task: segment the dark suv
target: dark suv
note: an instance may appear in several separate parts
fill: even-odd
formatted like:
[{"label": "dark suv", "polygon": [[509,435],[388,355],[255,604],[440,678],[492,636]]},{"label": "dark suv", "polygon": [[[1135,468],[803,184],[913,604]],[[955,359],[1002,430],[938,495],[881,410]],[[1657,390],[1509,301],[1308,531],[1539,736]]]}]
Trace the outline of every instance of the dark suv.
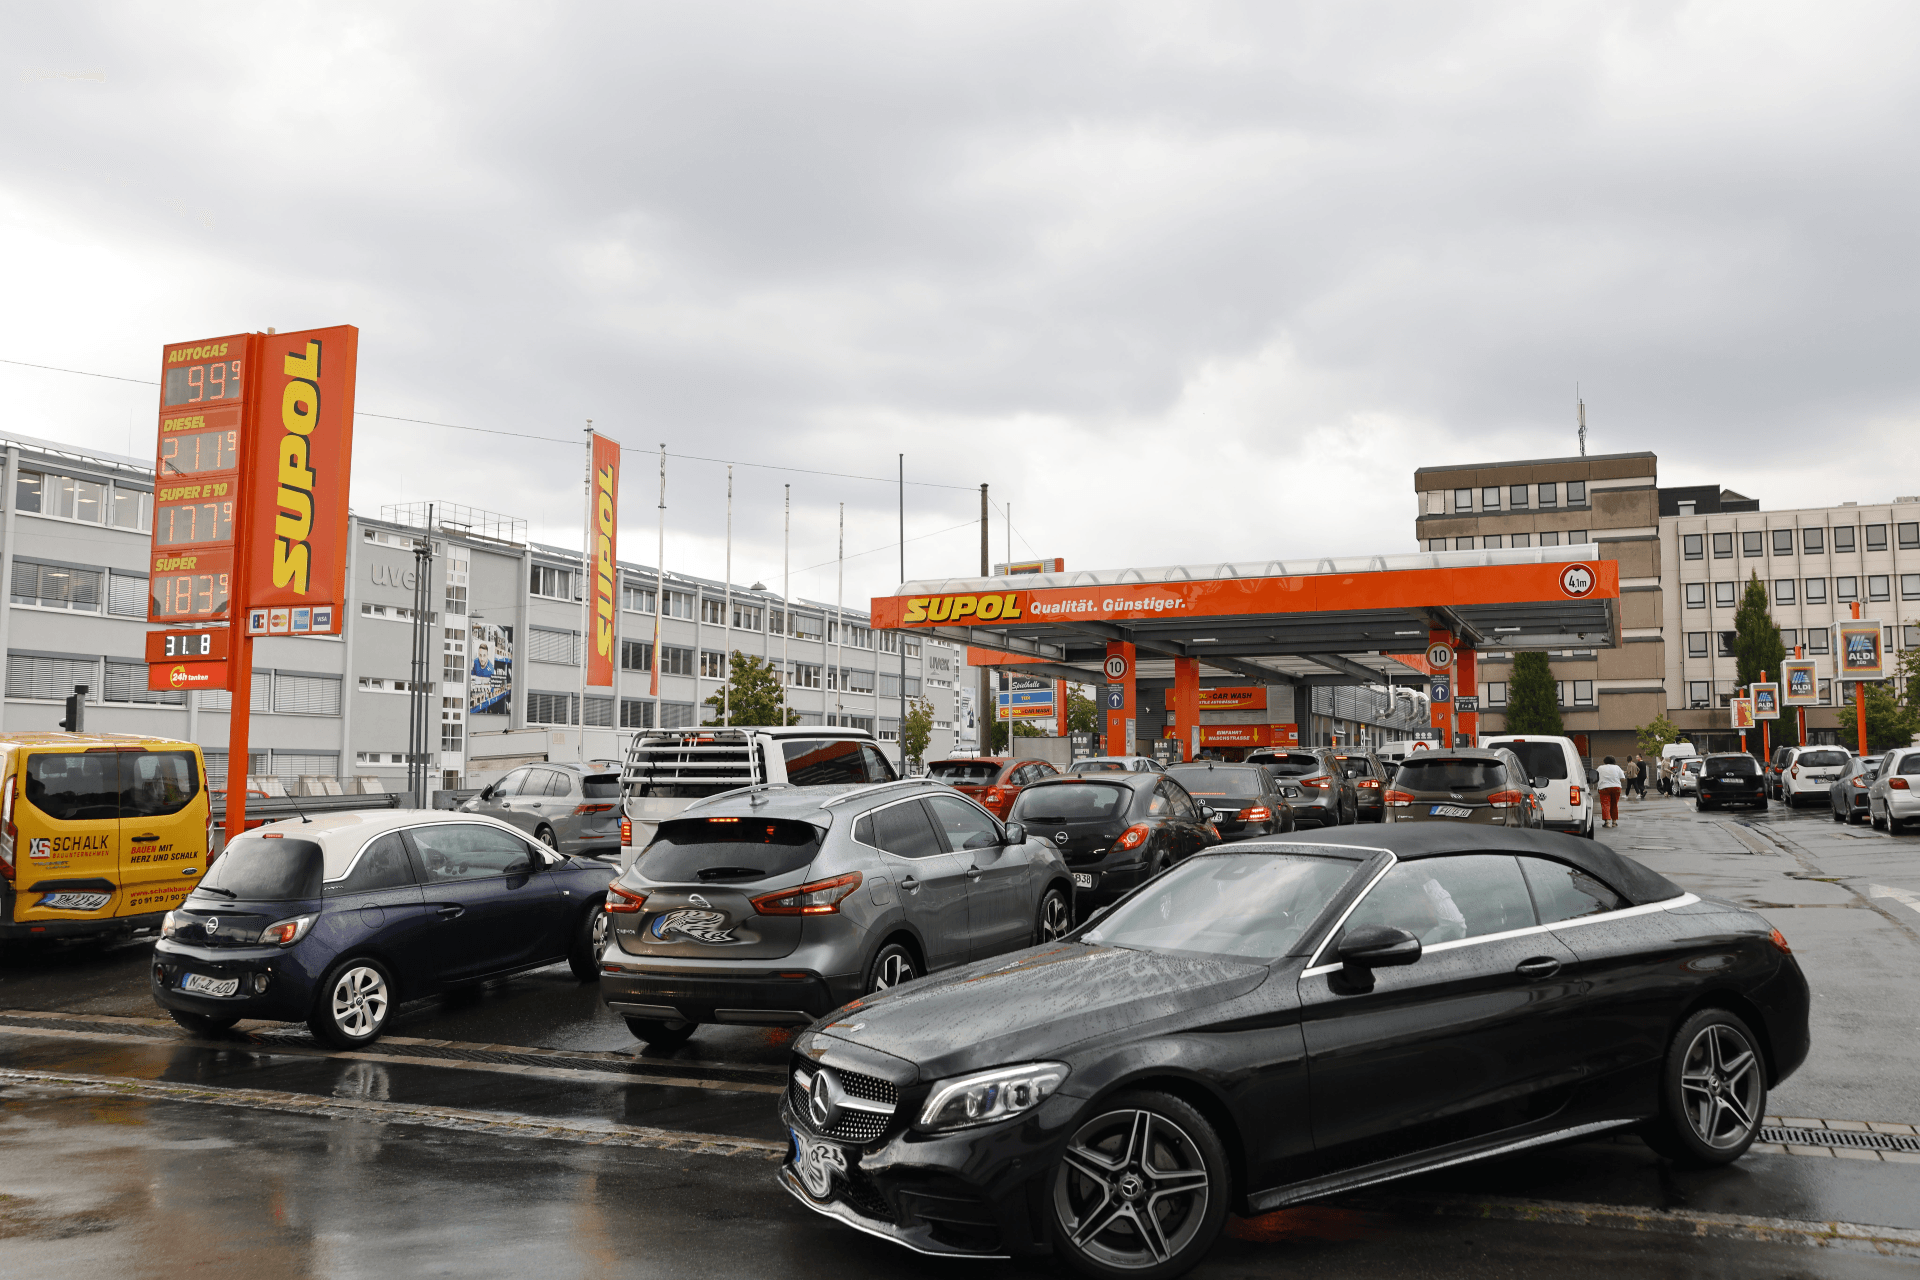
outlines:
[{"label": "dark suv", "polygon": [[1333,758],[1355,790],[1357,820],[1380,822],[1385,820],[1384,792],[1388,774],[1384,764],[1370,748],[1362,747],[1334,748]]},{"label": "dark suv", "polygon": [[1696,808],[1700,811],[1732,804],[1748,804],[1764,810],[1768,805],[1765,776],[1760,762],[1751,755],[1743,752],[1710,754],[1704,758],[1696,793]]},{"label": "dark suv", "polygon": [[1050,841],[1063,855],[1075,887],[1075,906],[1079,918],[1112,901],[1175,862],[1221,842],[1221,837],[1201,806],[1182,785],[1164,774],[1105,773],[1088,777],[1054,777],[1026,786],[1014,804],[1010,821],[1021,824],[1032,838]]},{"label": "dark suv", "polygon": [[1265,766],[1285,788],[1297,789],[1300,795],[1288,797],[1294,808],[1296,821],[1326,827],[1358,822],[1359,801],[1354,779],[1349,777],[1332,748],[1260,749],[1247,755],[1245,762]]}]

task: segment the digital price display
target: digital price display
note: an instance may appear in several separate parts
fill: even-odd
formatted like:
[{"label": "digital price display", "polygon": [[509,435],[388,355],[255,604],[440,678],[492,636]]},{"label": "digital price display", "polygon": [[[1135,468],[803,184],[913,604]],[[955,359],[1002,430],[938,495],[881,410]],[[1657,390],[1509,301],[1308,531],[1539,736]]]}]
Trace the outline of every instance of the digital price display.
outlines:
[{"label": "digital price display", "polygon": [[153,547],[168,548],[193,545],[227,543],[232,541],[235,503],[231,500],[165,504],[157,505],[154,512]]},{"label": "digital price display", "polygon": [[195,476],[210,472],[228,472],[237,470],[239,457],[239,429],[192,430],[161,437],[157,480],[162,483],[171,476]]},{"label": "digital price display", "polygon": [[[164,351],[155,474],[155,503],[151,544],[149,621],[162,622],[225,619],[229,616],[236,524],[241,513],[244,388],[250,339],[242,335],[168,346]],[[204,655],[164,652],[149,661],[207,660]],[[193,633],[178,633],[189,644]]]},{"label": "digital price display", "polygon": [[[226,571],[156,575],[150,579],[150,621],[174,621],[223,618],[228,616],[231,573]],[[207,557],[184,557],[191,560]]]},{"label": "digital price display", "polygon": [[[238,401],[241,397],[242,359],[224,359],[215,361],[167,368],[164,375],[162,405],[168,408],[222,401]],[[240,347],[237,342],[231,350]],[[205,344],[209,346],[218,346],[223,344]]]},{"label": "digital price display", "polygon": [[229,655],[229,631],[222,626],[191,630],[150,631],[146,638],[146,659],[149,663],[225,661]]}]

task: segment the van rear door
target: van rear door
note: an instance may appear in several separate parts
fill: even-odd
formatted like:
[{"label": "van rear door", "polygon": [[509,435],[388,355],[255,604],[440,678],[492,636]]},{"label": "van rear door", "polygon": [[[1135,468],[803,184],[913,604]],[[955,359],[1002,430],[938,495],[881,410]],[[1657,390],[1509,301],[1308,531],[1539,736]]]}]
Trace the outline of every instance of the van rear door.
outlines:
[{"label": "van rear door", "polygon": [[120,877],[118,750],[110,749],[31,750],[23,752],[15,782],[14,821],[17,828],[15,922],[86,921],[114,916]]},{"label": "van rear door", "polygon": [[199,750],[187,744],[118,751],[121,837],[120,882],[122,892],[114,915],[138,915],[171,909],[185,898],[206,870],[208,798]]}]

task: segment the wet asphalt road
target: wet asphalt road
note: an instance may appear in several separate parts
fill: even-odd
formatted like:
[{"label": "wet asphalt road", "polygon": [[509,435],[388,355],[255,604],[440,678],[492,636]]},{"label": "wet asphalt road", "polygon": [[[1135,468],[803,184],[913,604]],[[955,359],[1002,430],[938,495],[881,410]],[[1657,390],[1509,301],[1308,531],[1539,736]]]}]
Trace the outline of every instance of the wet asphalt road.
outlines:
[{"label": "wet asphalt road", "polygon": [[[5,953],[0,972],[0,1276],[69,1274],[486,1275],[761,1275],[775,1268],[865,1273],[1065,1274],[1047,1264],[933,1263],[815,1217],[788,1199],[771,1178],[783,1137],[775,1117],[787,1032],[707,1028],[677,1054],[645,1054],[596,996],[559,966],[456,998],[405,1006],[386,1039],[353,1055],[321,1051],[300,1028],[245,1023],[235,1034],[198,1041],[167,1022],[146,996],[147,943]],[[1920,1264],[1920,1159],[1753,1153],[1729,1170],[1675,1171],[1627,1138],[1526,1155],[1391,1185],[1375,1196],[1237,1222],[1199,1275],[1601,1273],[1628,1267],[1646,1275],[1911,1275]],[[1608,841],[1696,890],[1739,899],[1765,911],[1793,943],[1816,991],[1814,1055],[1768,1104],[1770,1115],[1834,1123],[1920,1124],[1920,908],[1920,839],[1842,828],[1818,814],[1700,815],[1674,801],[1631,802]],[[1807,1223],[1865,1224],[1809,1245]]]}]

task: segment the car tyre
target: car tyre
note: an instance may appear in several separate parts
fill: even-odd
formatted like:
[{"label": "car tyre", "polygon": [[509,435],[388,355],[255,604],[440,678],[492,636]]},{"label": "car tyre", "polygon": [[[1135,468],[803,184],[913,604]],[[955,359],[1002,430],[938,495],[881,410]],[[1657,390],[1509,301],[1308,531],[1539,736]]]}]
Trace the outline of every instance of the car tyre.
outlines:
[{"label": "car tyre", "polygon": [[894,942],[882,947],[869,965],[864,984],[865,994],[872,995],[908,983],[922,976],[919,962],[911,949],[903,943]]},{"label": "car tyre", "polygon": [[1194,1267],[1218,1239],[1229,1207],[1230,1175],[1223,1145],[1209,1122],[1185,1100],[1156,1091],[1123,1092],[1101,1103],[1073,1133],[1049,1179],[1048,1216],[1056,1256],[1077,1273],[1100,1280],[1167,1280]]},{"label": "car tyre", "polygon": [[338,963],[324,976],[308,1026],[317,1041],[332,1049],[353,1049],[371,1042],[382,1034],[391,1016],[395,995],[394,979],[379,961],[359,956]]},{"label": "car tyre", "polygon": [[1843,824],[1846,820],[1846,816],[1841,810],[1834,808],[1830,805],[1830,815],[1836,824]]},{"label": "car tyre", "polygon": [[1696,799],[1696,812],[1704,812],[1712,807],[1709,802],[1701,799]]},{"label": "car tyre", "polygon": [[1073,914],[1071,905],[1065,893],[1058,887],[1047,889],[1040,903],[1036,924],[1036,943],[1043,945],[1057,941],[1073,929]]},{"label": "car tyre", "polygon": [[568,954],[568,964],[573,976],[580,982],[596,981],[599,976],[601,958],[610,934],[610,922],[602,903],[596,902],[584,918]]},{"label": "car tyre", "polygon": [[535,838],[549,849],[558,852],[557,837],[551,828],[542,824],[535,832]]},{"label": "car tyre", "polygon": [[647,1044],[650,1048],[667,1050],[676,1049],[685,1044],[698,1028],[699,1022],[688,1020],[661,1020],[626,1016],[624,1020],[629,1031],[635,1038]]},{"label": "car tyre", "polygon": [[1768,1092],[1765,1062],[1757,1038],[1740,1017],[1725,1009],[1709,1008],[1694,1013],[1673,1036],[1661,1073],[1661,1115],[1641,1128],[1643,1137],[1653,1149],[1675,1162],[1695,1166],[1725,1165],[1738,1159],[1752,1145],[1763,1123]]},{"label": "car tyre", "polygon": [[237,1016],[213,1015],[172,1009],[168,1009],[170,1016],[182,1028],[195,1034],[204,1035],[221,1034],[232,1028],[239,1020]]}]

